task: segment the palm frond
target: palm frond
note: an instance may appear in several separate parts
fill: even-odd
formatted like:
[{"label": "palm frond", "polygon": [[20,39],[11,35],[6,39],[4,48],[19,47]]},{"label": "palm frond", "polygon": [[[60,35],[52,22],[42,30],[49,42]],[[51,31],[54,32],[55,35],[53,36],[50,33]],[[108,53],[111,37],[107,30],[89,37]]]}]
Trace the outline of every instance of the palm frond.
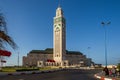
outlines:
[{"label": "palm frond", "polygon": [[1,44],[1,47],[3,47],[2,44],[2,40],[8,43],[13,49],[17,49],[18,47],[14,41],[13,41],[11,37],[6,34],[5,33],[4,31],[0,31]]},{"label": "palm frond", "polygon": [[5,18],[1,12],[0,14],[0,29],[1,31],[5,31],[6,34],[7,32],[7,26],[6,28],[7,22],[6,24]]},{"label": "palm frond", "polygon": [[4,51],[5,48],[3,44],[4,43],[2,39],[0,37],[0,50],[3,49]]},{"label": "palm frond", "polygon": [[4,42],[8,43],[13,49],[17,49],[18,47],[11,37],[7,34],[7,30],[5,18],[3,14],[1,12],[0,14],[0,49],[4,49],[5,47],[4,46]]}]

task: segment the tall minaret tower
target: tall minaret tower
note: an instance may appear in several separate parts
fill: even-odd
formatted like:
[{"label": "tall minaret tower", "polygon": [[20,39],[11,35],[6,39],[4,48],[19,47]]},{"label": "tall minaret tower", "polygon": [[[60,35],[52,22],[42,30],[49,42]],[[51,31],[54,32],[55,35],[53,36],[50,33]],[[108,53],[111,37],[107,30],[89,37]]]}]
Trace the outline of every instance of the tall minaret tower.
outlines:
[{"label": "tall minaret tower", "polygon": [[53,57],[57,64],[57,65],[62,66],[63,64],[63,60],[65,60],[66,50],[66,26],[65,19],[63,15],[63,12],[60,6],[59,6],[56,11],[56,16],[54,18],[54,23],[53,27],[54,39],[53,44],[54,42],[54,50]]}]

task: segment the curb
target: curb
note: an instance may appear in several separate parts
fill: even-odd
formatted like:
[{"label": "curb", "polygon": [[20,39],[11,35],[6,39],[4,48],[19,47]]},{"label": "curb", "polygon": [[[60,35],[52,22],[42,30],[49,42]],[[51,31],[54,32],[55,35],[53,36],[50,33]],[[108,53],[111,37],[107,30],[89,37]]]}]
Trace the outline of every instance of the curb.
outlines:
[{"label": "curb", "polygon": [[96,73],[94,76],[99,79],[102,80],[118,80],[114,78],[107,78],[103,76],[98,76]]},{"label": "curb", "polygon": [[40,71],[29,71],[19,72],[7,73],[1,73],[0,76],[15,75],[22,75],[31,74],[35,74],[48,73],[54,72],[62,70],[63,69],[55,69],[57,70],[52,70]]}]

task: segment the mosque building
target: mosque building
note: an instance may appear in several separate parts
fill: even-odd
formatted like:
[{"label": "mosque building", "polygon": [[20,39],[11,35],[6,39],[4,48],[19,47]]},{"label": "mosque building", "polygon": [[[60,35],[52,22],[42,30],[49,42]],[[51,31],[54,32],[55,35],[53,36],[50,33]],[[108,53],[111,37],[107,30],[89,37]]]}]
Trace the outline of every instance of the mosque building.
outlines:
[{"label": "mosque building", "polygon": [[74,65],[79,66],[92,66],[90,65],[95,63],[90,59],[92,58],[87,58],[86,55],[83,54],[83,53],[76,51],[70,51],[66,50],[66,20],[64,16],[62,8],[59,6],[56,11],[56,16],[54,17],[53,26],[53,37],[54,35],[53,42],[53,47],[55,48],[48,48],[44,50],[33,50],[28,53],[27,56],[23,56],[23,66],[36,66],[40,67],[47,66],[70,66]]}]

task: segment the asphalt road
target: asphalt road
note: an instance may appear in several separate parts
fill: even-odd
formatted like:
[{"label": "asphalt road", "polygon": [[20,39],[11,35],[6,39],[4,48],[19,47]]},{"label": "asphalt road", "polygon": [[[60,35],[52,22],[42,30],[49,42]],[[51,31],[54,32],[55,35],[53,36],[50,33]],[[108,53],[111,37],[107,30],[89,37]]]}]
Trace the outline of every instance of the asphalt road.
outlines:
[{"label": "asphalt road", "polygon": [[94,74],[100,72],[100,70],[87,70],[73,69],[71,70],[70,68],[69,70],[65,70],[56,72],[45,73],[35,74],[28,74],[18,75],[14,75],[0,76],[0,80],[99,80],[94,77]]}]

